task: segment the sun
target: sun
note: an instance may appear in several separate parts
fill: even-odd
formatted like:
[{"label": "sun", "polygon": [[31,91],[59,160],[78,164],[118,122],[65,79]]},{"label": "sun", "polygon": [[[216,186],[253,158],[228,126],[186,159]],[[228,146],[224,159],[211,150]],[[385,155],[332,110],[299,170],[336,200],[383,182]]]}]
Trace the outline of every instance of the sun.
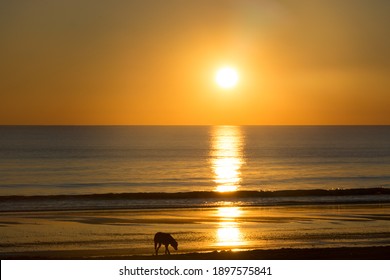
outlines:
[{"label": "sun", "polygon": [[225,89],[233,88],[238,82],[239,78],[238,73],[234,68],[230,67],[223,67],[218,70],[216,74],[215,79],[216,83],[221,87]]}]

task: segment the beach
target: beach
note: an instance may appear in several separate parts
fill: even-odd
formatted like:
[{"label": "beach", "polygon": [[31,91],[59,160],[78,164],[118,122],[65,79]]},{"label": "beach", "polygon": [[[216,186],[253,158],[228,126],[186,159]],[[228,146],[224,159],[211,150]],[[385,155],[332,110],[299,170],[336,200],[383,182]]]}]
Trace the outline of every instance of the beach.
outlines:
[{"label": "beach", "polygon": [[[0,221],[2,236],[0,244],[0,255],[2,259],[154,259],[153,236],[156,231],[170,232],[179,243],[178,252],[170,247],[171,254],[168,258],[188,259],[385,259],[390,243],[390,204],[385,204],[278,206],[272,207],[231,207],[227,205],[219,207],[186,209],[181,208],[165,209],[55,211],[19,212],[0,212]],[[163,246],[157,258],[165,258]]]},{"label": "beach", "polygon": [[298,249],[286,249],[252,250],[235,252],[231,251],[218,251],[206,253],[192,253],[182,254],[162,255],[156,256],[152,255],[148,256],[144,255],[126,255],[126,250],[116,250],[86,251],[82,250],[68,251],[39,251],[31,254],[15,253],[4,255],[2,259],[16,260],[21,259],[26,260],[67,260],[71,259],[78,260],[389,260],[388,254],[390,246],[377,246],[373,247],[354,247]]}]

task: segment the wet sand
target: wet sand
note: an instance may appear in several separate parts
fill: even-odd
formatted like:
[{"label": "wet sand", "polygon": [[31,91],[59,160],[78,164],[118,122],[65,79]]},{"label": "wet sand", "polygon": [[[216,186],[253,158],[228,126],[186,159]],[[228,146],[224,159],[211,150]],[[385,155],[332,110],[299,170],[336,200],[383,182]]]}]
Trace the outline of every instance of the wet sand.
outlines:
[{"label": "wet sand", "polygon": [[14,212],[0,212],[0,259],[152,259],[154,233],[158,231],[170,232],[179,241],[179,251],[172,250],[170,258],[187,259],[386,259],[390,248],[390,204],[338,205],[263,207],[231,207],[227,205],[211,208],[186,209],[78,211]]}]

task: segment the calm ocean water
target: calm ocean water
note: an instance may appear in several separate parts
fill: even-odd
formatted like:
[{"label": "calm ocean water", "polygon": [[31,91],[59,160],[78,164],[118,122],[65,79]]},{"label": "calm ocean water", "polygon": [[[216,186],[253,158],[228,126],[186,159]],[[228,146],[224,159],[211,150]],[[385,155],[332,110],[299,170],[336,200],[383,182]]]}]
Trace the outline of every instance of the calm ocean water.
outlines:
[{"label": "calm ocean water", "polygon": [[[329,190],[333,189],[390,188],[390,126],[176,126],[2,126],[0,130],[0,184],[1,210],[69,208],[128,207],[159,207],[213,204],[221,202],[210,195],[205,197],[187,196],[171,200],[167,197],[155,200],[145,197],[134,199],[116,197],[92,196],[96,194],[153,192],[164,193],[230,191],[264,191],[297,190],[293,197],[284,195],[258,198],[248,197],[236,199],[236,203],[255,205],[309,201],[326,202],[330,196],[300,195],[304,190],[315,189]],[[330,199],[374,201],[389,200],[389,195],[371,193],[363,198],[352,192],[341,198],[333,193]],[[8,196],[29,196],[29,198],[12,198]],[[52,195],[62,195],[53,199]]]}]

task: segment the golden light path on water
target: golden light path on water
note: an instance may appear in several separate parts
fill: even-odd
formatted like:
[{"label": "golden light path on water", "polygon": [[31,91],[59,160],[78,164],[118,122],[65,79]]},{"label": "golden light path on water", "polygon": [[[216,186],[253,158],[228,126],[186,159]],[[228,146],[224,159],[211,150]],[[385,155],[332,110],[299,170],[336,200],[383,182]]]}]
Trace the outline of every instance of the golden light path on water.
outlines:
[{"label": "golden light path on water", "polygon": [[[241,167],[244,162],[243,149],[243,135],[240,127],[234,126],[214,126],[211,135],[212,139],[211,160],[211,164],[214,174],[214,181],[216,185],[216,191],[221,192],[229,192],[238,190],[241,182]],[[217,209],[218,225],[216,232],[216,246],[226,248],[235,249],[246,244],[241,231],[239,219],[242,212],[240,208],[227,205]]]},{"label": "golden light path on water", "polygon": [[240,127],[234,126],[215,126],[212,131],[212,145],[211,154],[212,166],[214,173],[214,181],[216,184],[216,191],[223,192],[232,191],[236,191],[239,187],[241,180],[241,174],[240,169],[243,163],[243,136]]},{"label": "golden light path on water", "polygon": [[217,230],[216,237],[217,241],[216,244],[217,246],[232,249],[238,248],[246,243],[240,228],[240,223],[237,221],[241,214],[241,209],[238,207],[222,207],[217,209],[217,215],[219,218],[219,224]]}]

